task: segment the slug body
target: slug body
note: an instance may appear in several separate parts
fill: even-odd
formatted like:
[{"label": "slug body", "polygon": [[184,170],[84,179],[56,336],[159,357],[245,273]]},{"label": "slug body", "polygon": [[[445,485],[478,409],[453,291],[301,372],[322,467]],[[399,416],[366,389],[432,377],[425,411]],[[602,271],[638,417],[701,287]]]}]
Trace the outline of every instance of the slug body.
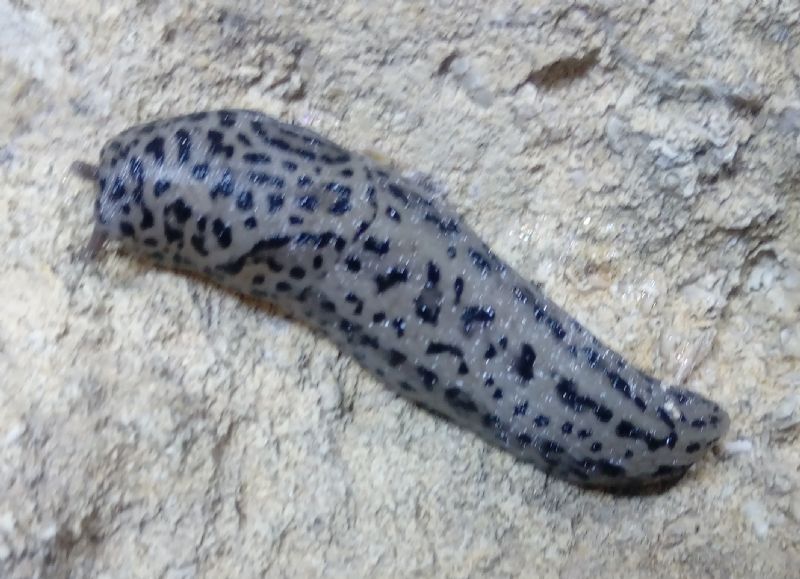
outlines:
[{"label": "slug body", "polygon": [[441,415],[554,476],[582,485],[612,489],[675,481],[727,430],[728,418],[719,406],[695,393],[667,387],[630,365],[497,257],[452,210],[430,201],[420,188],[369,159],[346,150],[310,130],[285,124],[253,111],[231,110],[199,113],[150,123],[126,130],[103,147],[96,175],[99,191],[95,207],[95,241],[110,238],[120,241],[124,248],[169,267],[199,273],[232,290],[270,302],[324,334],[397,393]]}]

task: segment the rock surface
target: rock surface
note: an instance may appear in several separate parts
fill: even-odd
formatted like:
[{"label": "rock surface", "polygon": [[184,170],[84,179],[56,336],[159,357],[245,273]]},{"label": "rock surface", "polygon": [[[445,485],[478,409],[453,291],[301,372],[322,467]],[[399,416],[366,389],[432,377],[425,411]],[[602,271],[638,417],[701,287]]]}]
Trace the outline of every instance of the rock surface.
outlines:
[{"label": "rock surface", "polygon": [[[0,1],[0,245],[0,577],[559,577],[795,577],[800,561],[800,5],[796,1],[628,1],[277,2],[201,3]],[[626,499],[579,490],[545,476],[399,400],[303,327],[190,279],[147,268],[113,252],[89,263],[80,254],[89,236],[93,191],[67,171],[73,160],[94,161],[103,142],[119,129],[150,118],[221,106],[254,108],[316,129],[349,146],[390,159],[402,170],[427,177],[501,255],[607,341],[658,376],[690,386],[722,402],[733,418],[729,440],[672,490],[660,495]]]}]

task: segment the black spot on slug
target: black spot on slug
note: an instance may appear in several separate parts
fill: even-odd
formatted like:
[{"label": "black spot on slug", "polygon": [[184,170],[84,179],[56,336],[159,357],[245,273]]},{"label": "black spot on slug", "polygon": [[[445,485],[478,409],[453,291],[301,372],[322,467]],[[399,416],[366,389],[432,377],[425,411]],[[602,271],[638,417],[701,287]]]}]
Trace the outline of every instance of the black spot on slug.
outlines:
[{"label": "black spot on slug", "polygon": [[362,345],[368,346],[376,350],[380,347],[378,340],[374,337],[365,334],[361,336],[360,341]]},{"label": "black spot on slug", "polygon": [[209,252],[208,251],[205,246],[205,238],[201,235],[195,234],[190,237],[190,242],[195,251],[202,256],[207,256]]},{"label": "black spot on slug", "polygon": [[390,248],[390,243],[388,239],[381,241],[376,240],[373,236],[368,236],[364,243],[364,248],[365,250],[376,254],[382,256],[388,253]]},{"label": "black spot on slug", "polygon": [[221,126],[226,127],[231,127],[235,125],[236,121],[236,113],[226,110],[222,110],[218,112],[219,122]]},{"label": "black spot on slug", "polygon": [[268,203],[268,210],[271,214],[277,211],[284,205],[284,196],[281,194],[277,194],[273,193],[268,195],[267,199]]},{"label": "black spot on slug", "polygon": [[251,191],[243,191],[238,194],[236,204],[237,208],[243,211],[250,211],[253,207],[253,196]]},{"label": "black spot on slug", "polygon": [[667,425],[671,429],[675,429],[675,424],[674,422],[663,407],[658,407],[656,413],[659,419]]},{"label": "black spot on slug", "polygon": [[475,403],[461,388],[455,387],[449,387],[444,391],[445,399],[448,403],[451,406],[457,410],[468,412],[476,412],[478,409]]},{"label": "black spot on slug", "polygon": [[478,251],[470,247],[468,254],[477,268],[483,273],[488,272],[491,268],[488,258]]},{"label": "black spot on slug", "polygon": [[217,239],[218,243],[221,248],[226,248],[230,246],[232,242],[232,232],[231,227],[227,225],[221,220],[217,218],[212,223],[212,232]]},{"label": "black spot on slug", "polygon": [[182,243],[183,237],[183,230],[178,228],[172,227],[169,223],[165,222],[164,225],[164,235],[169,245],[170,244],[176,242]]},{"label": "black spot on slug", "polygon": [[218,196],[227,197],[233,194],[235,187],[232,171],[230,169],[226,169],[223,174],[218,183],[211,189],[210,194],[211,198],[215,200]]},{"label": "black spot on slug", "polygon": [[191,149],[192,145],[190,133],[185,129],[180,129],[175,132],[175,137],[178,148],[178,160],[179,164],[184,164],[190,160],[191,156]]},{"label": "black spot on slug", "polygon": [[446,220],[442,219],[436,214],[432,212],[427,212],[424,217],[425,222],[430,222],[437,225],[438,229],[443,233],[447,234],[456,233],[459,231],[458,223],[453,219],[448,219]]},{"label": "black spot on slug", "polygon": [[177,222],[177,223],[182,224],[186,223],[192,214],[192,209],[180,197],[172,203],[166,206],[164,210],[166,216],[167,215],[172,214]]},{"label": "black spot on slug", "polygon": [[352,208],[348,197],[339,197],[328,209],[329,213],[336,215],[341,215],[348,212]]},{"label": "black spot on slug", "polygon": [[650,432],[640,429],[628,420],[621,420],[617,425],[615,432],[618,437],[623,438],[627,438],[644,441],[650,451],[654,451],[662,447],[666,446],[670,448],[674,447],[677,440],[677,435],[673,430],[666,438],[662,439],[655,436]]},{"label": "black spot on slug", "polygon": [[248,173],[248,178],[253,184],[260,185],[267,185],[279,189],[283,188],[285,184],[283,178],[266,173],[264,172],[252,171]]},{"label": "black spot on slug", "polygon": [[463,324],[463,330],[465,334],[469,335],[474,325],[479,324],[483,326],[488,326],[494,320],[495,314],[494,309],[489,306],[484,307],[476,306],[470,306],[465,309],[461,317],[461,320]]},{"label": "black spot on slug", "polygon": [[348,303],[355,304],[355,307],[353,313],[355,315],[360,315],[363,311],[363,301],[355,293],[349,292],[345,298]]},{"label": "black spot on slug", "polygon": [[408,271],[404,268],[392,267],[384,274],[380,274],[375,277],[375,280],[378,293],[382,293],[388,290],[398,284],[407,282],[409,278]]},{"label": "black spot on slug", "polygon": [[606,374],[610,381],[612,387],[634,402],[635,405],[642,411],[646,410],[647,406],[644,400],[635,394],[634,390],[629,383],[615,372],[611,371],[607,371]]},{"label": "black spot on slug", "polygon": [[260,250],[278,249],[288,244],[292,239],[286,235],[277,235],[264,240],[257,242],[251,250],[252,254]]},{"label": "black spot on slug", "polygon": [[152,212],[145,206],[141,206],[142,214],[142,219],[140,223],[140,229],[145,230],[150,229],[154,224],[154,217]]},{"label": "black spot on slug", "polygon": [[168,191],[171,185],[171,182],[166,180],[159,180],[154,183],[153,189],[153,193],[156,198],[160,197],[167,191]]},{"label": "black spot on slug", "polygon": [[391,195],[403,202],[405,205],[409,205],[409,200],[405,192],[400,186],[390,183],[387,187]]},{"label": "black spot on slug", "polygon": [[431,261],[429,261],[427,265],[427,281],[426,285],[430,287],[436,286],[438,284],[440,277],[440,271],[436,264]]},{"label": "black spot on slug", "polygon": [[462,349],[458,346],[441,342],[430,342],[427,347],[426,352],[427,355],[436,355],[444,353],[447,353],[462,359],[464,354]]},{"label": "black spot on slug", "polygon": [[401,364],[406,361],[407,357],[403,354],[397,350],[391,349],[388,353],[388,362],[390,366],[395,367],[399,366]]},{"label": "black spot on slug", "polygon": [[223,155],[229,159],[233,156],[234,148],[232,145],[226,145],[224,142],[224,135],[222,132],[215,130],[208,130],[207,135],[209,142],[209,154],[214,155]]},{"label": "black spot on slug", "polygon": [[406,323],[403,318],[394,318],[391,323],[396,332],[397,337],[402,337],[405,333]]},{"label": "black spot on slug", "polygon": [[576,384],[571,380],[563,378],[556,384],[557,399],[574,412],[579,413],[586,411],[592,411],[601,422],[609,422],[613,414],[609,408],[599,403],[590,397],[579,395]]},{"label": "black spot on slug", "polygon": [[318,205],[318,200],[316,196],[312,195],[305,195],[298,198],[296,203],[298,207],[308,212],[313,212]]},{"label": "black spot on slug", "polygon": [[144,148],[145,153],[152,154],[155,164],[162,165],[164,160],[164,137],[159,136],[152,139]]},{"label": "black spot on slug", "polygon": [[424,367],[425,366],[418,365],[416,369],[418,374],[420,377],[424,386],[429,390],[432,390],[438,383],[439,379],[436,373]]},{"label": "black spot on slug", "polygon": [[267,164],[271,162],[270,156],[263,153],[245,153],[242,157],[245,162],[251,164]]},{"label": "black spot on slug", "polygon": [[564,448],[553,441],[544,439],[539,442],[539,452],[543,459],[550,464],[558,464],[558,459],[553,455],[559,455],[564,453]]},{"label": "black spot on slug", "polygon": [[455,305],[459,305],[464,288],[464,282],[461,277],[457,277],[454,283],[454,287],[455,299],[454,301]]},{"label": "black spot on slug", "polygon": [[441,308],[442,293],[437,289],[426,286],[414,300],[416,315],[425,323],[436,325],[438,321],[438,318]]},{"label": "black spot on slug", "polygon": [[335,194],[336,195],[336,199],[327,211],[334,215],[341,215],[348,212],[350,209],[350,195],[353,191],[348,187],[339,183],[332,182],[325,185],[325,190]]},{"label": "black spot on slug", "polygon": [[360,327],[347,319],[341,319],[339,326],[342,331],[348,335],[354,333]]},{"label": "black spot on slug", "polygon": [[120,223],[120,231],[123,236],[128,237],[135,237],[135,230],[132,224],[124,221]]},{"label": "black spot on slug", "polygon": [[118,177],[115,179],[109,194],[110,199],[114,201],[121,199],[126,195],[126,188],[122,179]]},{"label": "black spot on slug", "polygon": [[202,164],[197,164],[193,166],[192,172],[192,176],[197,180],[201,181],[205,180],[208,174],[209,168],[208,164],[204,163],[200,163]]},{"label": "black spot on slug", "polygon": [[370,224],[370,223],[362,221],[359,225],[355,234],[353,237],[354,242],[358,240],[361,236],[368,228]]},{"label": "black spot on slug", "polygon": [[613,463],[606,459],[596,460],[586,458],[581,463],[582,468],[590,472],[598,472],[604,476],[612,478],[623,476],[626,472],[624,467]]},{"label": "black spot on slug", "polygon": [[356,256],[350,255],[345,258],[345,264],[348,270],[352,272],[356,272],[360,271],[361,267],[361,262]]}]

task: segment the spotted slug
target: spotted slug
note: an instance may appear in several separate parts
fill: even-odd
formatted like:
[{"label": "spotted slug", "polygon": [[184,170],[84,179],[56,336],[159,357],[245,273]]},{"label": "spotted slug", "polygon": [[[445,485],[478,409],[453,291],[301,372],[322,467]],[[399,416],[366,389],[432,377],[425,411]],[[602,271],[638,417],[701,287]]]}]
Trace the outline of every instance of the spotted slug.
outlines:
[{"label": "spotted slug", "polygon": [[237,293],[265,300],[324,335],[395,392],[549,474],[575,484],[609,490],[638,488],[677,481],[726,431],[730,420],[720,406],[696,393],[667,386],[628,363],[496,255],[452,209],[431,200],[425,190],[373,160],[350,151],[308,129],[284,123],[254,111],[222,110],[169,118],[129,128],[103,146],[98,166],[82,164],[82,173],[96,180],[95,228],[90,245],[93,251],[112,239],[129,252],[172,269],[197,273]]}]

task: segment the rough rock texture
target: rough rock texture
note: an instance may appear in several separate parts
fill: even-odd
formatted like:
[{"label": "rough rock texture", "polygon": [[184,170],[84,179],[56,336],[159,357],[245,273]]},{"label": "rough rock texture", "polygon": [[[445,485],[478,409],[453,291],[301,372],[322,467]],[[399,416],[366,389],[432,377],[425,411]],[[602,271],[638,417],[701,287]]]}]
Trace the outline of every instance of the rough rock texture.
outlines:
[{"label": "rough rock texture", "polygon": [[[275,2],[197,3],[0,0],[0,245],[0,577],[368,576],[373,577],[795,577],[800,561],[800,10],[797,0],[442,2]],[[733,418],[728,442],[666,494],[631,499],[586,492],[555,481],[396,398],[300,325],[196,281],[146,267],[112,252],[91,263],[80,255],[90,231],[93,190],[67,172],[74,159],[94,161],[103,141],[128,125],[154,117],[219,106],[249,107],[313,127],[347,145],[393,160],[402,170],[428,178],[500,253],[605,339],[646,369],[719,399]]]}]

